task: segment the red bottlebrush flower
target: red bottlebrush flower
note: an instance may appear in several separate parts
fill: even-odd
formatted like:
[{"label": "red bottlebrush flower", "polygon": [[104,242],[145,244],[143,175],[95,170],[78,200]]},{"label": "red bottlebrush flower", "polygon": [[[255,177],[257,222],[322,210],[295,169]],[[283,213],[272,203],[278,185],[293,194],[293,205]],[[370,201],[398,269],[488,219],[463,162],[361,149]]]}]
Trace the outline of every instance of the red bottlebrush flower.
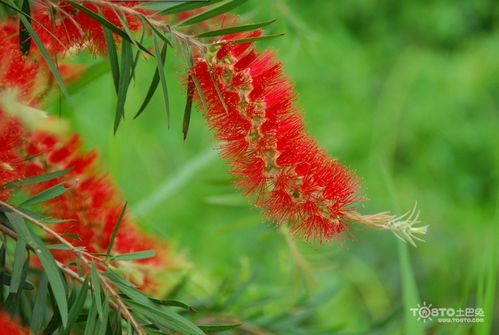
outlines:
[{"label": "red bottlebrush flower", "polygon": [[15,335],[28,335],[29,331],[25,328],[20,325],[11,318],[11,316],[1,309],[0,310],[0,324],[2,328],[2,334]]},{"label": "red bottlebrush flower", "polygon": [[[308,240],[330,240],[346,229],[346,214],[353,211],[352,204],[359,199],[356,195],[357,181],[355,176],[337,161],[330,157],[305,130],[302,116],[294,104],[295,96],[292,86],[282,72],[281,65],[270,52],[260,53],[253,49],[251,43],[239,44],[227,43],[218,48],[210,59],[198,59],[193,69],[193,74],[198,80],[208,107],[206,117],[218,140],[224,143],[221,147],[222,155],[227,159],[238,188],[242,189],[245,195],[254,194],[256,206],[264,209],[264,213],[278,226],[288,221],[294,234],[302,235]],[[225,37],[225,41],[260,35],[258,31],[248,35],[238,34]]]},{"label": "red bottlebrush flower", "polygon": [[[3,42],[0,54],[0,91],[7,90],[13,91],[16,96],[16,100],[25,104],[35,107],[50,89],[53,82],[52,74],[48,68],[44,59],[36,50],[32,50],[29,55],[23,55],[20,50],[19,35],[19,24],[10,19],[0,23],[0,40]],[[66,81],[77,80],[85,66],[81,64],[66,64],[62,63],[58,64],[60,76]]]},{"label": "red bottlebrush flower", "polygon": [[[35,194],[47,188],[60,183],[72,188],[64,194],[43,204],[43,212],[51,217],[73,221],[54,224],[50,228],[59,233],[67,233],[76,234],[78,238],[66,237],[74,246],[84,246],[89,253],[106,253],[113,230],[119,218],[124,203],[118,193],[109,176],[100,172],[95,151],[85,153],[82,149],[82,142],[76,134],[65,143],[54,136],[43,132],[39,132],[32,135],[26,148],[27,155],[35,157],[27,164],[27,176],[36,175],[69,168],[73,169],[62,177],[43,183],[32,185],[28,189],[31,194]],[[172,265],[172,261],[169,257],[169,248],[165,243],[143,233],[134,225],[128,213],[125,213],[114,242],[112,252],[118,254],[154,249],[156,253],[156,257],[141,260],[134,264],[127,265],[130,269],[122,268],[125,272],[129,271],[133,281],[139,285],[153,282],[152,273],[169,269]],[[71,251],[54,251],[55,257],[63,262],[68,263],[74,260]]]},{"label": "red bottlebrush flower", "polygon": [[0,109],[0,200],[6,200],[10,195],[9,189],[3,187],[8,183],[22,178],[23,176],[22,171],[23,161],[18,151],[22,144],[22,130],[19,122],[15,119],[6,115],[7,114]]},{"label": "red bottlebrush flower", "polygon": [[[102,24],[94,19],[84,12],[74,7],[67,1],[59,1],[57,5],[49,8],[45,7],[38,8],[35,12],[33,25],[45,46],[53,53],[63,53],[69,50],[74,49],[79,50],[83,48],[89,49],[97,53],[103,53],[106,48],[106,44]],[[128,28],[132,31],[137,30],[140,26],[138,19],[130,14],[124,13],[122,18],[119,17],[119,12],[113,6],[113,2],[106,4],[79,3],[80,5],[103,17],[114,25],[123,29],[123,21],[126,21]],[[115,6],[122,8],[128,8],[136,6],[136,2],[120,2]],[[148,11],[141,9],[134,9],[139,13],[147,13]],[[55,17],[49,13],[51,9],[55,12]]]},{"label": "red bottlebrush flower", "polygon": [[10,89],[14,88],[18,90],[19,96],[24,100],[30,102],[33,98],[34,88],[40,69],[44,67],[38,60],[34,61],[20,52],[18,29],[18,24],[11,20],[8,20],[4,22],[0,22],[0,41],[2,41],[2,52],[0,52],[0,91],[3,89]]}]

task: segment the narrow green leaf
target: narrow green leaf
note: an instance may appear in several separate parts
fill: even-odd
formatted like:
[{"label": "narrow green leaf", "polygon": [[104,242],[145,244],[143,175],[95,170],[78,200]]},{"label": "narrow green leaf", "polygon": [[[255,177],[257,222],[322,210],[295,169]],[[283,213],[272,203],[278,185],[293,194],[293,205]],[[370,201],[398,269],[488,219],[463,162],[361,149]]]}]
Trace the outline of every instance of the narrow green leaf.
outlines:
[{"label": "narrow green leaf", "polygon": [[[157,66],[154,74],[152,80],[145,98],[138,111],[135,115],[134,118],[135,119],[143,112],[149,103],[157,88],[160,81],[159,72],[159,70]],[[161,60],[163,60],[162,68],[164,66],[164,62],[166,54],[167,48],[166,44],[164,44],[162,49],[161,52]]]},{"label": "narrow green leaf", "polygon": [[202,89],[200,85],[199,81],[197,77],[193,75],[192,78],[197,91],[201,101],[204,109],[206,110],[204,111],[208,111],[208,105]]},{"label": "narrow green leaf", "polygon": [[150,51],[137,41],[136,40],[132,41],[128,34],[120,28],[109,21],[104,17],[103,17],[89,9],[73,1],[69,0],[68,1],[72,6],[81,11],[93,19],[109,29],[113,32],[120,36],[125,40],[132,43],[136,44],[140,49],[149,54],[152,55]]},{"label": "narrow green leaf", "polygon": [[68,168],[70,169],[61,170],[49,173],[37,175],[36,176],[28,177],[12,183],[6,184],[8,185],[12,184],[14,186],[25,186],[39,183],[48,181],[62,176],[74,169],[72,168]]},{"label": "narrow green leaf", "polygon": [[142,114],[145,109],[149,103],[155,92],[159,83],[159,72],[156,70],[153,77],[147,93],[145,98],[139,109],[135,115],[134,118],[135,119]]},{"label": "narrow green leaf", "polygon": [[193,97],[195,86],[193,80],[192,75],[189,75],[188,80],[186,95],[186,102],[184,111],[183,122],[183,127],[182,129],[183,137],[184,141],[187,137],[190,121],[192,109]]},{"label": "narrow green leaf", "polygon": [[19,239],[16,243],[15,253],[11,279],[9,291],[11,293],[17,293],[21,283],[21,278],[24,266],[26,254],[26,243],[23,239]]},{"label": "narrow green leaf", "polygon": [[99,317],[100,320],[103,321],[104,315],[102,307],[102,301],[101,288],[100,279],[98,273],[98,271],[94,262],[92,262],[91,267],[91,277],[93,292],[94,299],[97,310]]},{"label": "narrow green leaf", "polygon": [[172,300],[166,299],[168,300],[163,300],[155,299],[151,298],[150,300],[159,305],[163,306],[178,307],[188,310],[192,312],[195,312],[195,309],[192,307],[182,302],[176,300]]},{"label": "narrow green leaf", "polygon": [[408,249],[406,244],[401,241],[398,241],[398,247],[402,285],[402,294],[404,305],[406,309],[405,313],[405,323],[404,328],[407,333],[418,335],[419,334],[424,334],[424,330],[422,324],[411,315],[410,309],[417,305],[419,302],[419,296],[417,286],[412,268]]},{"label": "narrow green leaf", "polygon": [[[164,335],[165,331],[153,329],[154,328],[152,327],[157,328],[156,326],[151,324],[149,328],[148,326],[148,330],[147,328],[148,335]],[[166,332],[167,335],[169,333],[167,332]]]},{"label": "narrow green leaf", "polygon": [[141,41],[139,42],[135,40],[132,33],[129,28],[128,23],[125,16],[121,13],[116,13],[116,14],[122,25],[124,30],[127,34],[129,37],[132,44],[138,49],[135,57],[132,56],[133,61],[132,61],[130,74],[130,78],[133,79],[135,78],[135,69],[138,62],[139,57],[140,53],[140,49],[139,44],[142,44],[144,39],[145,30],[143,28],[142,31]]},{"label": "narrow green leaf", "polygon": [[112,323],[110,325],[112,333],[112,335],[121,335],[124,333],[122,329],[122,325],[120,312],[112,311],[111,312]]},{"label": "narrow green leaf", "polygon": [[[131,76],[134,81],[135,81],[135,76],[136,70],[141,53],[140,49],[139,51],[138,49],[135,54],[134,60],[132,66],[132,71]],[[144,42],[146,30],[144,29],[142,29],[142,33],[140,41],[142,43]]]},{"label": "narrow green leaf", "polygon": [[110,30],[105,26],[103,26],[103,30],[106,44],[108,52],[108,57],[110,64],[113,81],[116,94],[118,91],[118,89],[120,74],[117,52],[115,43],[114,38]]},{"label": "narrow green leaf", "polygon": [[80,288],[75,300],[72,304],[71,308],[69,312],[68,323],[63,334],[69,334],[74,324],[77,320],[83,308],[88,294],[89,279],[90,278],[86,277]]},{"label": "narrow green leaf", "polygon": [[76,234],[68,233],[64,233],[62,234],[61,235],[61,236],[66,237],[72,238],[77,240],[80,241],[81,241],[81,238]]},{"label": "narrow green leaf", "polygon": [[169,101],[167,85],[164,70],[165,56],[162,56],[162,49],[165,49],[166,54],[166,48],[167,44],[164,42],[163,47],[160,52],[159,44],[157,40],[155,35],[153,35],[154,47],[156,57],[157,61],[157,68],[162,88],[163,98],[167,116],[168,127],[170,124],[170,114]]},{"label": "narrow green leaf", "polygon": [[217,16],[228,12],[233,9],[238,7],[249,0],[233,0],[228,2],[227,2],[213,8],[211,8],[197,15],[191,17],[185,20],[178,23],[179,26],[183,26],[190,25],[200,22],[204,21]]},{"label": "narrow green leaf", "polygon": [[282,33],[280,34],[275,34],[256,37],[239,39],[235,40],[216,42],[218,43],[214,43],[211,45],[221,45],[229,43],[232,44],[239,44],[255,42],[265,40],[276,38],[286,35]]},{"label": "narrow green leaf", "polygon": [[113,271],[106,268],[106,275],[115,285],[120,291],[131,299],[131,300],[143,305],[147,305],[153,307],[155,306],[147,296],[136,288],[135,286],[121,277]]},{"label": "narrow green leaf", "polygon": [[62,323],[65,326],[68,320],[68,307],[66,297],[66,290],[63,278],[61,273],[52,255],[45,245],[43,241],[26,226],[23,219],[19,214],[12,212],[4,212],[8,220],[18,235],[28,244],[34,249],[41,262],[49,281],[59,312]]},{"label": "narrow green leaf", "polygon": [[121,211],[118,219],[113,229],[110,239],[107,249],[107,255],[110,255],[111,251],[113,247],[116,236],[120,226],[125,214],[127,206],[127,203],[125,203]]},{"label": "narrow green leaf", "polygon": [[[17,294],[20,296],[20,312],[25,316],[27,320],[31,319],[32,305],[32,300],[30,296],[21,290],[19,290]],[[21,283],[26,283],[27,281],[28,274],[30,270],[30,255],[28,252],[27,257],[27,258],[24,265],[21,279]]]},{"label": "narrow green leaf", "polygon": [[33,307],[32,317],[30,321],[30,325],[31,331],[35,334],[39,334],[45,321],[46,312],[48,311],[47,301],[48,293],[48,280],[46,275],[42,274],[39,284],[37,288],[36,294]]},{"label": "narrow green leaf", "polygon": [[97,312],[95,300],[92,300],[91,306],[88,315],[86,322],[84,335],[94,335],[95,333],[95,329],[97,321]]},{"label": "narrow green leaf", "polygon": [[71,250],[71,248],[64,244],[50,244],[46,247],[50,250]]},{"label": "narrow green leaf", "polygon": [[204,333],[201,329],[191,322],[178,314],[169,310],[162,308],[157,308],[141,304],[134,301],[128,301],[129,305],[133,308],[133,310],[139,313],[149,321],[165,331],[170,329],[185,335],[204,335]]},{"label": "narrow green leaf", "polygon": [[[124,286],[128,287],[133,288],[137,287],[131,283],[106,266],[104,266],[106,271],[105,273],[108,278],[115,284],[119,286]],[[138,292],[146,299],[141,301],[147,301],[148,299],[146,295],[141,292]]]},{"label": "narrow green leaf", "polygon": [[38,35],[32,27],[28,19],[24,15],[20,15],[19,17],[23,24],[35,43],[39,51],[46,62],[56,81],[61,91],[68,101],[70,101],[70,97],[66,87],[59,72],[58,68],[52,59],[50,55]]},{"label": "narrow green leaf", "polygon": [[240,324],[233,324],[229,325],[213,325],[204,326],[198,325],[198,326],[201,330],[207,334],[212,333],[216,333],[225,331],[233,329],[238,327],[242,325]]},{"label": "narrow green leaf", "polygon": [[[50,244],[46,246],[48,247],[47,248],[51,250],[71,250],[73,249],[64,244]],[[81,251],[85,250],[85,248],[83,247],[75,247],[74,249]]]},{"label": "narrow green leaf", "polygon": [[[21,53],[25,54],[25,55],[29,54],[30,50],[31,42],[31,37],[27,29],[24,25],[22,21],[20,21],[19,24],[19,40]],[[30,1],[28,0],[23,0],[22,4],[21,9],[25,15],[28,21],[31,23],[31,18]]]},{"label": "narrow green leaf", "polygon": [[10,314],[14,314],[18,313],[20,306],[20,295],[16,293],[10,293],[7,297],[7,298],[3,304],[2,304],[6,312]]},{"label": "narrow green leaf", "polygon": [[184,12],[199,8],[205,7],[213,4],[219,2],[223,1],[221,0],[212,0],[208,1],[197,1],[187,2],[172,6],[157,13],[154,15],[161,16],[173,14]]},{"label": "narrow green leaf", "polygon": [[210,65],[208,65],[210,77],[217,93],[219,99],[222,105],[226,112],[228,112],[228,108],[221,90],[215,77],[214,77],[212,69]]},{"label": "narrow green leaf", "polygon": [[107,333],[107,329],[109,310],[109,299],[105,294],[102,308],[103,310],[103,316],[99,323],[98,322],[97,328],[95,334],[98,335],[104,335]]},{"label": "narrow green leaf", "polygon": [[117,98],[118,98],[116,111],[115,115],[114,126],[114,133],[116,134],[118,128],[121,121],[124,117],[125,113],[124,109],[127,96],[128,89],[131,81],[131,66],[133,62],[131,44],[126,41],[122,41],[121,64],[121,69],[119,78]]},{"label": "narrow green leaf", "polygon": [[169,39],[166,37],[164,33],[159,30],[156,26],[152,24],[148,18],[144,15],[141,15],[142,19],[147,23],[155,34],[171,47],[173,47],[173,46]]},{"label": "narrow green leaf", "polygon": [[128,23],[126,19],[123,14],[124,13],[115,13],[118,15],[116,15],[123,27],[124,32],[126,33],[129,38],[129,41],[137,48],[139,48],[138,43],[139,42],[135,40],[133,35],[128,26]]},{"label": "narrow green leaf", "polygon": [[106,253],[91,253],[91,255],[96,256],[98,256],[105,257],[110,255]]},{"label": "narrow green leaf", "polygon": [[124,261],[137,260],[151,258],[155,256],[155,250],[144,250],[146,251],[141,251],[123,254],[117,255],[112,256],[111,259],[115,261]]},{"label": "narrow green leaf", "polygon": [[49,224],[68,222],[76,221],[72,219],[66,219],[62,220],[56,219],[49,217],[44,216],[34,211],[22,207],[18,207],[17,209],[27,215],[41,222]]},{"label": "narrow green leaf", "polygon": [[43,331],[43,335],[53,335],[58,328],[60,328],[61,324],[61,320],[60,315],[59,313],[54,313],[52,316],[52,317],[47,325]]},{"label": "narrow green leaf", "polygon": [[64,186],[64,183],[60,183],[41,192],[35,195],[22,203],[21,206],[30,206],[34,205],[50,200],[59,196],[71,189]]},{"label": "narrow green leaf", "polygon": [[221,36],[240,32],[251,31],[267,26],[275,22],[277,20],[275,19],[268,21],[259,23],[243,25],[226,28],[210,31],[199,34],[196,37],[200,38],[211,37]]},{"label": "narrow green leaf", "polygon": [[[411,312],[411,308],[417,307],[418,303],[421,303],[416,280],[412,266],[409,251],[406,243],[401,240],[397,241],[398,250],[399,268],[401,280],[401,301],[403,305],[404,317],[403,324],[401,325],[401,329],[404,334],[408,334],[421,335],[425,334],[424,325],[413,316]],[[384,183],[387,187],[395,212],[400,212],[400,207],[398,203],[399,198],[395,189],[393,179],[390,172],[386,166],[382,166],[382,170],[384,179]]]},{"label": "narrow green leaf", "polygon": [[[11,278],[10,274],[4,273],[0,273],[0,284],[7,285],[5,286],[10,286],[11,282]],[[26,281],[25,281],[23,282],[22,282],[21,286],[23,290],[33,290],[34,288],[34,286],[30,283]]]}]

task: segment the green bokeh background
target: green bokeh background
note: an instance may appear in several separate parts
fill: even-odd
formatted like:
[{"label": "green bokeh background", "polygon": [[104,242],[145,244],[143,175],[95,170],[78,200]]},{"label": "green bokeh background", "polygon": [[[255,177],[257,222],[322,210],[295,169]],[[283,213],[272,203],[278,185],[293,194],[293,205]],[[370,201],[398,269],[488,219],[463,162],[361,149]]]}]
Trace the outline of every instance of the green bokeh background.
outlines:
[{"label": "green bokeh background", "polygon": [[[141,225],[147,231],[167,239],[175,251],[183,253],[190,268],[168,278],[173,286],[186,272],[190,278],[179,299],[192,304],[212,296],[229,296],[225,287],[242,287],[240,295],[227,303],[220,314],[236,316],[277,334],[421,334],[499,334],[499,311],[492,306],[498,301],[497,286],[499,202],[499,53],[498,4],[494,1],[337,1],[252,1],[239,10],[244,23],[278,18],[268,33],[286,32],[285,37],[257,44],[259,48],[273,47],[295,86],[308,128],[325,149],[359,174],[366,197],[362,213],[391,212],[401,214],[412,208],[416,200],[422,223],[431,225],[424,243],[406,249],[391,233],[353,227],[354,240],[342,245],[311,246],[299,240],[288,240],[286,233],[270,227],[250,204],[231,187],[226,165],[211,149],[216,145],[199,111],[193,112],[188,139],[184,143],[181,132],[184,103],[183,68],[179,55],[169,51],[167,73],[171,102],[171,127],[167,125],[161,94],[157,93],[143,116],[131,121],[147,90],[156,62],[142,60],[127,100],[127,118],[114,137],[112,132],[115,97],[109,72],[74,95],[74,109],[62,109],[90,148],[97,148]],[[486,310],[485,324],[446,324],[417,322],[408,312],[415,302],[455,308],[481,307]],[[217,289],[225,279],[222,292]]]}]

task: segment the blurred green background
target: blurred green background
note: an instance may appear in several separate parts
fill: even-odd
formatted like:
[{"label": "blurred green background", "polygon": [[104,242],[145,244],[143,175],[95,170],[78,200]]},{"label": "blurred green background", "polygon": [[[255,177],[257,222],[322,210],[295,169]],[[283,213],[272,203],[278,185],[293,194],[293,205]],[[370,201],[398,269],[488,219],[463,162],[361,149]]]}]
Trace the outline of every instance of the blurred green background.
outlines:
[{"label": "blurred green background", "polygon": [[[367,198],[362,213],[389,211],[402,215],[417,202],[423,224],[431,225],[425,241],[416,248],[403,246],[391,233],[353,227],[354,240],[341,245],[310,246],[263,222],[257,211],[231,187],[227,168],[213,150],[215,144],[199,111],[193,112],[188,140],[182,141],[182,118],[185,98],[181,57],[170,52],[167,57],[172,116],[169,130],[159,91],[145,113],[136,120],[131,120],[147,91],[156,62],[142,60],[127,100],[127,118],[114,137],[112,133],[115,100],[109,72],[74,95],[74,109],[64,108],[63,113],[87,142],[88,148],[97,148],[143,228],[168,240],[176,251],[184,253],[190,268],[168,278],[173,286],[187,273],[189,278],[179,296],[182,301],[202,306],[200,314],[209,319],[211,314],[239,317],[257,334],[482,334],[499,334],[499,311],[492,306],[498,301],[496,274],[498,269],[499,177],[499,7],[496,1],[347,1],[251,0],[238,11],[244,23],[278,18],[267,33],[287,33],[283,38],[257,44],[259,48],[275,48],[299,94],[298,105],[303,108],[308,129],[328,152],[359,173]],[[408,309],[425,302],[436,307],[484,307],[486,316],[483,324],[448,324],[416,321]]]}]

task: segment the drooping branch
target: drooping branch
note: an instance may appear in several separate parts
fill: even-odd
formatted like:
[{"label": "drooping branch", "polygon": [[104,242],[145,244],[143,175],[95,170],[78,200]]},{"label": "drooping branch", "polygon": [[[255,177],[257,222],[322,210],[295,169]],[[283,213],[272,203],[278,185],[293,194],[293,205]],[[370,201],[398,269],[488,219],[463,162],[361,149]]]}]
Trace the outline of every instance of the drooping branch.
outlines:
[{"label": "drooping branch", "polygon": [[[21,216],[41,229],[50,235],[58,241],[69,248],[73,252],[75,256],[89,271],[93,268],[89,258],[94,260],[102,265],[108,265],[107,261],[80,249],[79,249],[68,241],[62,236],[48,227],[44,224],[31,216],[24,213],[13,206],[5,202],[0,200],[0,206]],[[132,314],[122,299],[117,291],[105,276],[97,269],[97,273],[104,290],[112,300],[109,300],[109,305],[121,315],[126,320],[130,323],[138,335],[146,335],[145,331]],[[80,282],[84,282],[84,279],[71,269],[60,262],[56,260],[57,265],[67,276]],[[17,234],[4,225],[0,223],[0,231],[10,238],[18,240]],[[29,248],[33,251],[33,247]],[[92,288],[90,284],[88,288]]]},{"label": "drooping branch", "polygon": [[[126,14],[144,23],[144,28],[148,25],[152,26],[160,31],[164,33],[169,33],[177,39],[190,46],[196,49],[201,53],[204,53],[209,46],[209,44],[205,44],[195,37],[181,32],[171,25],[155,18],[151,15],[146,14],[131,7],[127,7],[120,4],[120,2],[107,1],[103,0],[88,0],[85,2],[111,9],[120,14]],[[47,6],[53,7],[65,15],[64,11],[51,1],[43,0],[43,3]],[[78,23],[74,22],[75,26],[78,28]]]},{"label": "drooping branch", "polygon": [[[416,208],[405,215],[397,217],[386,213],[363,215],[357,212],[358,204],[363,198],[358,188],[358,179],[352,171],[328,154],[306,130],[301,113],[295,103],[296,95],[280,63],[271,51],[258,52],[251,43],[221,45],[204,58],[197,58],[192,72],[198,79],[206,101],[207,109],[205,116],[217,139],[223,143],[220,147],[222,157],[226,158],[235,179],[235,186],[242,190],[243,194],[252,198],[256,207],[261,208],[266,217],[277,226],[289,225],[291,233],[304,237],[308,241],[328,242],[332,239],[342,239],[342,232],[347,232],[350,225],[356,223],[373,228],[393,231],[396,236],[414,245],[416,240],[422,240],[415,235],[426,233],[427,226],[415,226],[419,222]],[[246,40],[259,37],[262,32],[257,30],[251,33],[224,36],[223,41]],[[201,101],[201,94],[197,100]]]}]

